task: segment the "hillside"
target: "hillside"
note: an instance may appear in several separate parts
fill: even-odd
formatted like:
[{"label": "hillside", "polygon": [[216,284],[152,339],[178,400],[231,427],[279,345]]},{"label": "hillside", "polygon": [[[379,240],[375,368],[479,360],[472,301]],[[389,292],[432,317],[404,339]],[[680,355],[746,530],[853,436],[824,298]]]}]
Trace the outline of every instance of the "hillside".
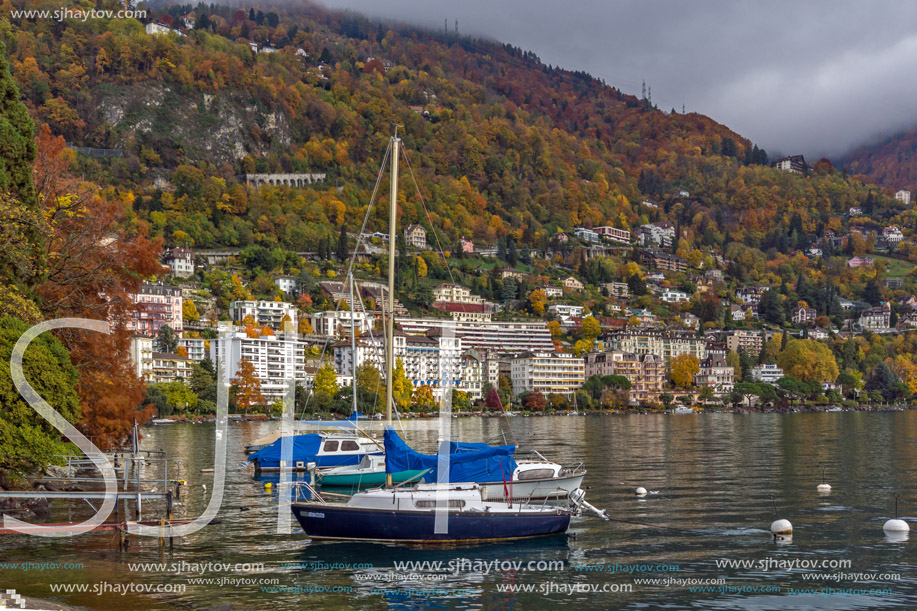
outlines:
[{"label": "hillside", "polygon": [[[294,251],[319,251],[342,230],[357,232],[393,124],[398,124],[431,215],[430,224],[411,183],[403,191],[400,222],[435,226],[446,246],[465,236],[486,247],[508,239],[524,247],[544,248],[558,231],[609,224],[626,229],[647,222],[670,221],[680,226],[680,239],[673,250],[694,260],[727,252],[729,244],[784,253],[805,245],[804,233],[820,240],[826,229],[841,229],[847,209],[867,203],[876,221],[895,218],[900,211],[888,196],[825,165],[803,178],[768,167],[766,152],[705,115],[669,113],[586,74],[546,66],[533,53],[498,43],[373,22],[358,15],[313,7],[240,10],[173,5],[155,15],[160,33],[148,34],[136,20],[0,21],[11,70],[33,119],[80,148],[73,169],[131,208],[167,246],[281,248]],[[306,188],[271,187],[245,188],[244,173],[293,172],[325,174],[325,181]],[[385,227],[381,212],[368,229]]]},{"label": "hillside", "polygon": [[893,189],[907,189],[913,191],[917,190],[917,128],[887,137],[877,143],[859,147],[839,160],[852,173],[865,175],[880,185]]}]

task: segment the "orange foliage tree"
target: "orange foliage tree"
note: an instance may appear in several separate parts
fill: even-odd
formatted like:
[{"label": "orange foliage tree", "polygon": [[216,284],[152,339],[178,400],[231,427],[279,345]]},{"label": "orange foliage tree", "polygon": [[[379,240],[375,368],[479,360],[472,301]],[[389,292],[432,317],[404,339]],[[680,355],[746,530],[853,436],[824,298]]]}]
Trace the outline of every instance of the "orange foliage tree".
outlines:
[{"label": "orange foliage tree", "polygon": [[71,153],[65,147],[63,138],[53,136],[47,125],[43,125],[38,134],[34,179],[44,226],[46,267],[34,283],[36,300],[44,318],[79,317],[112,321],[112,334],[70,329],[61,330],[57,334],[70,352],[72,361],[81,374],[77,389],[81,402],[80,429],[102,449],[118,447],[127,440],[135,419],[143,423],[151,418],[155,410],[151,405],[139,410],[145,394],[144,384],[135,374],[130,356],[130,337],[125,325],[135,307],[129,295],[137,291],[143,277],[159,272],[160,241],[148,239],[145,223],[130,223],[123,204],[104,197],[91,186],[76,179],[67,171]]},{"label": "orange foliage tree", "polygon": [[240,359],[239,364],[239,369],[236,376],[231,380],[232,388],[232,395],[236,404],[240,410],[247,411],[256,406],[264,405],[266,401],[260,391],[260,387],[261,383],[255,371],[254,366],[251,362],[245,359]]}]

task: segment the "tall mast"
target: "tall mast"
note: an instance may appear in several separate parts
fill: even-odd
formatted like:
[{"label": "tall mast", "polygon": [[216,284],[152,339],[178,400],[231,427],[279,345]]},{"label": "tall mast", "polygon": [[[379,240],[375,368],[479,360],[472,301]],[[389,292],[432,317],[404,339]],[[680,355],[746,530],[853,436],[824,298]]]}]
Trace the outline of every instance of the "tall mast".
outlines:
[{"label": "tall mast", "polygon": [[[396,223],[398,184],[399,140],[396,127],[392,140],[390,207],[388,289],[388,317],[386,321],[386,424],[391,426],[391,420],[393,400],[394,344],[394,317],[395,267]],[[392,482],[391,473],[386,474],[386,486],[391,488]]]},{"label": "tall mast", "polygon": [[357,382],[356,378],[357,358],[356,342],[355,319],[354,280],[353,273],[351,269],[350,280],[350,298],[351,320],[351,327],[352,367],[352,385],[353,413],[357,414],[358,409],[357,404]]}]

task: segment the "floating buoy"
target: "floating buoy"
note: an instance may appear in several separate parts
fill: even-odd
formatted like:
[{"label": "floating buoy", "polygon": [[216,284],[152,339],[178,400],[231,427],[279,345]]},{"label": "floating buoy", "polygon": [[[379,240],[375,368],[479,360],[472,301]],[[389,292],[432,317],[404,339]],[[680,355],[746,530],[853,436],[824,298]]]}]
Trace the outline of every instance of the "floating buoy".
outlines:
[{"label": "floating buoy", "polygon": [[898,500],[900,496],[900,493],[895,496],[895,518],[887,520],[883,526],[883,531],[890,533],[904,533],[909,532],[910,528],[907,522],[898,518]]},{"label": "floating buoy", "polygon": [[775,500],[772,494],[772,502],[774,507],[775,517],[775,521],[771,524],[770,529],[775,540],[786,540],[791,538],[793,533],[793,528],[791,523],[785,519],[780,519],[778,514]]},{"label": "floating buoy", "polygon": [[823,475],[822,482],[817,487],[817,491],[821,493],[829,493],[831,490],[831,486],[825,482],[825,470],[823,467]]},{"label": "floating buoy", "polygon": [[634,492],[636,496],[645,496],[647,495],[647,491],[645,488],[641,487],[637,487]]},{"label": "floating buoy", "polygon": [[266,482],[264,485],[264,489],[266,492],[270,492],[272,488],[272,483],[270,482]]}]

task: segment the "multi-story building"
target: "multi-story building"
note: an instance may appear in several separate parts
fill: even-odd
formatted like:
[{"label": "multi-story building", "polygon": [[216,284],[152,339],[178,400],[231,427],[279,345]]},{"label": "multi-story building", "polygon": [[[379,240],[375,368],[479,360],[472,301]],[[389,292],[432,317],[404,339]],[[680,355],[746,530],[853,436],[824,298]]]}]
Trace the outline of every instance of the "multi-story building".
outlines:
[{"label": "multi-story building", "polygon": [[145,375],[145,381],[149,383],[164,383],[184,380],[190,377],[192,363],[190,359],[177,354],[157,352],[153,351],[150,357],[150,366]]},{"label": "multi-story building", "polygon": [[485,302],[483,298],[472,293],[470,289],[457,284],[445,283],[433,289],[433,298],[434,302],[445,302],[475,304],[481,304]]},{"label": "multi-story building", "polygon": [[794,324],[801,325],[810,324],[814,322],[817,316],[817,311],[813,308],[800,306],[792,309],[792,320]]},{"label": "multi-story building", "polygon": [[525,351],[552,351],[554,346],[553,340],[545,322],[536,320],[514,321],[495,321],[487,323],[426,318],[406,318],[397,317],[396,322],[403,332],[410,334],[424,334],[433,329],[441,329],[446,333],[452,333],[461,338],[463,348],[503,354],[513,354]]},{"label": "multi-story building", "polygon": [[251,316],[258,326],[267,326],[278,331],[284,330],[283,323],[285,319],[289,320],[292,330],[296,330],[298,313],[295,305],[287,302],[257,300],[259,301],[235,301],[230,304],[230,317],[234,322],[241,324],[247,316]]},{"label": "multi-story building", "polygon": [[736,290],[736,298],[748,305],[757,304],[759,303],[762,296],[768,290],[767,287],[757,286],[743,286]]},{"label": "multi-story building", "polygon": [[297,292],[298,283],[295,277],[288,275],[280,275],[274,281],[275,285],[283,292],[289,295],[291,295]]},{"label": "multi-story building", "polygon": [[795,155],[793,156],[785,157],[774,161],[773,166],[777,169],[798,174],[804,174],[808,169],[808,165],[805,160],[803,155]]},{"label": "multi-story building", "polygon": [[570,396],[584,384],[584,360],[569,353],[543,352],[525,352],[510,358],[510,369],[513,394],[517,396],[524,393],[537,391],[544,395],[559,394]]},{"label": "multi-story building", "polygon": [[194,362],[198,362],[204,359],[208,354],[206,347],[207,340],[200,338],[184,338],[179,340],[178,345],[186,350],[188,359]]},{"label": "multi-story building", "polygon": [[563,319],[574,317],[579,318],[584,315],[584,306],[569,304],[558,303],[549,305],[548,311]]},{"label": "multi-story building", "polygon": [[172,274],[179,277],[186,278],[192,276],[195,270],[193,253],[189,250],[184,248],[175,248],[166,252],[163,258],[163,263],[169,266]]},{"label": "multi-story building", "polygon": [[163,325],[169,325],[179,336],[183,331],[182,306],[182,292],[179,288],[161,284],[143,283],[139,292],[131,295],[135,308],[131,319],[126,326],[128,330],[140,335],[149,336],[156,336]]},{"label": "multi-story building", "polygon": [[599,234],[595,231],[591,229],[580,227],[574,228],[574,234],[579,238],[585,241],[596,243],[600,241]]},{"label": "multi-story building", "polygon": [[670,247],[675,237],[675,226],[669,221],[639,226],[635,231],[635,236],[640,244],[644,246],[654,245],[658,247]]},{"label": "multi-story building", "polygon": [[563,279],[563,287],[570,290],[577,291],[582,291],[584,287],[583,283],[576,278],[572,276]]},{"label": "multi-story building", "polygon": [[909,190],[899,190],[894,194],[895,199],[902,202],[906,205],[909,205],[911,197],[911,194]]},{"label": "multi-story building", "polygon": [[536,290],[540,290],[544,292],[546,297],[550,299],[554,298],[563,297],[563,288],[549,285],[544,286],[540,287]]},{"label": "multi-story building", "polygon": [[407,226],[404,230],[406,245],[413,248],[420,249],[425,249],[427,246],[427,237],[425,229],[420,224],[412,224]]},{"label": "multi-story building", "polygon": [[466,392],[471,400],[485,399],[483,391],[485,384],[489,384],[496,389],[499,382],[499,359],[495,353],[483,353],[477,350],[466,350],[462,355],[462,374],[460,390]]},{"label": "multi-story building", "polygon": [[900,227],[893,225],[883,228],[882,236],[886,243],[891,246],[895,246],[905,239]]},{"label": "multi-story building", "polygon": [[882,305],[865,309],[860,313],[859,322],[861,328],[876,331],[882,331],[890,328],[890,319],[891,311],[890,304],[887,300]]},{"label": "multi-story building", "polygon": [[638,256],[642,264],[648,266],[653,266],[662,270],[674,272],[683,272],[687,270],[688,264],[686,260],[671,254],[656,250],[639,250]]},{"label": "multi-story building", "polygon": [[335,310],[337,311],[328,311],[316,312],[311,315],[311,323],[314,333],[334,337],[350,337],[352,326],[360,334],[365,334],[373,328],[375,318],[363,311]]},{"label": "multi-story building", "polygon": [[241,361],[244,359],[253,365],[255,374],[260,382],[260,391],[269,404],[275,399],[282,399],[287,389],[288,381],[292,379],[299,385],[306,386],[311,385],[311,375],[307,381],[305,355],[308,347],[306,342],[292,334],[279,333],[270,336],[250,337],[244,332],[223,333],[216,339],[210,340],[210,356],[212,361],[219,366],[225,384],[229,384],[239,371]]},{"label": "multi-story building", "polygon": [[735,369],[727,364],[724,357],[719,355],[712,355],[700,363],[699,369],[694,378],[695,384],[699,387],[708,387],[713,389],[719,393],[731,392],[734,386],[735,378]]},{"label": "multi-story building", "polygon": [[603,338],[605,344],[614,350],[642,355],[651,354],[658,356],[667,361],[682,354],[692,354],[700,360],[707,358],[707,342],[702,338],[696,337],[693,333],[681,331],[663,331],[645,328],[632,329],[634,330],[615,331],[605,334]]},{"label": "multi-story building", "polygon": [[670,303],[680,303],[688,301],[690,297],[687,293],[667,287],[660,296],[660,298],[663,302]]},{"label": "multi-story building", "polygon": [[[448,334],[441,333],[438,329],[425,334],[409,335],[398,331],[394,338],[394,357],[401,360],[407,377],[415,388],[422,386],[430,386],[437,401],[441,401],[447,391],[462,390],[463,363],[461,338]],[[380,337],[364,337],[356,341],[357,349],[355,354],[351,342],[341,342],[334,346],[334,366],[340,376],[352,376],[356,367],[368,363],[376,367],[384,379],[385,369],[384,339]]]},{"label": "multi-story building", "polygon": [[760,332],[744,330],[735,330],[729,332],[726,337],[726,345],[728,350],[738,352],[742,350],[751,355],[757,355],[760,353],[764,340],[763,336]]},{"label": "multi-story building", "polygon": [[146,380],[152,373],[153,338],[142,336],[135,336],[131,338],[130,353],[135,374],[138,378]]},{"label": "multi-story building", "polygon": [[585,358],[584,373],[586,380],[595,375],[619,375],[625,377],[631,383],[630,396],[632,402],[639,402],[653,401],[663,389],[666,378],[666,364],[664,359],[654,354],[639,354],[617,351],[588,353]]},{"label": "multi-story building", "polygon": [[755,381],[773,384],[780,380],[784,375],[783,371],[777,364],[761,364],[753,367],[752,370],[752,377]]},{"label": "multi-story building", "polygon": [[474,253],[474,244],[472,240],[461,237],[458,242],[459,246],[461,252],[466,253]]},{"label": "multi-story building", "polygon": [[629,295],[629,285],[625,282],[611,282],[604,284],[609,296],[623,298],[627,298]]},{"label": "multi-story building", "polygon": [[620,229],[610,226],[601,226],[595,228],[594,231],[606,239],[612,241],[627,244],[629,244],[631,240],[631,232],[628,230]]},{"label": "multi-story building", "polygon": [[471,322],[485,323],[491,321],[493,312],[491,304],[481,303],[458,303],[436,302],[432,304],[432,308],[448,313],[454,321]]}]

